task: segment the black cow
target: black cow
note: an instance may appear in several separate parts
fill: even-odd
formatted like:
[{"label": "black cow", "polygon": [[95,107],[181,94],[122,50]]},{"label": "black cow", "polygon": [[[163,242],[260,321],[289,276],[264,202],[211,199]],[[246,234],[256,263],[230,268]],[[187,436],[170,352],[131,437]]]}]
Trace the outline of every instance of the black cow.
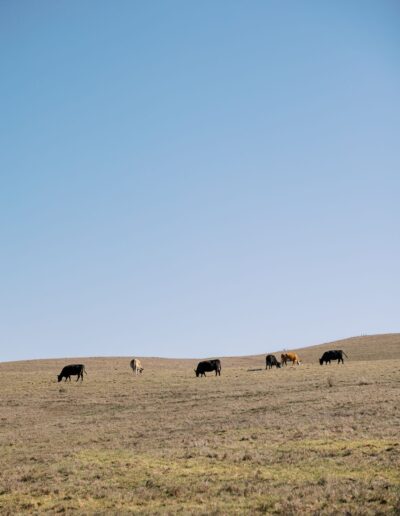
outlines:
[{"label": "black cow", "polygon": [[275,368],[279,368],[281,367],[281,363],[278,361],[274,355],[267,355],[266,358],[266,369],[272,369],[273,366],[277,367]]},{"label": "black cow", "polygon": [[221,363],[219,359],[215,359],[217,360],[211,360],[199,362],[199,363],[196,370],[195,368],[196,377],[202,376],[206,376],[205,372],[210,372],[215,371],[215,375],[221,375]]},{"label": "black cow", "polygon": [[326,364],[331,363],[331,360],[338,360],[338,365],[340,362],[344,363],[343,356],[343,355],[347,358],[348,358],[344,351],[340,350],[330,350],[325,352],[324,352],[322,356],[319,360],[320,365],[323,365],[324,361]]},{"label": "black cow", "polygon": [[64,366],[61,372],[58,376],[58,382],[60,382],[65,376],[65,380],[66,382],[68,378],[70,382],[71,380],[71,375],[77,375],[77,381],[78,381],[80,377],[82,382],[83,380],[83,372],[87,373],[83,364],[75,364],[71,365]]}]

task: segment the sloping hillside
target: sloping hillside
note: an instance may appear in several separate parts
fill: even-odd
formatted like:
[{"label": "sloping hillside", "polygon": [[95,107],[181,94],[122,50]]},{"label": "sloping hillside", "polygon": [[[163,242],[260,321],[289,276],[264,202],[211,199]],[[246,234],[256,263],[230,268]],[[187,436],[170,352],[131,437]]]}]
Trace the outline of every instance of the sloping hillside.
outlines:
[{"label": "sloping hillside", "polygon": [[400,333],[395,334],[373,335],[369,335],[349,338],[296,350],[304,362],[313,362],[317,361],[324,351],[334,349],[343,349],[351,361],[377,360],[393,358],[400,359]]},{"label": "sloping hillside", "polygon": [[[303,348],[285,348],[286,351],[296,351],[304,364],[311,364],[316,363],[325,350],[342,349],[351,361],[372,361],[377,360],[400,359],[400,333],[353,337]],[[61,359],[31,360],[5,363],[1,364],[9,370],[14,369],[18,371],[30,371],[39,367],[41,371],[59,371],[65,363],[83,362],[90,367],[91,362],[98,364],[104,364],[105,368],[110,367],[111,362],[116,371],[122,367],[129,369],[129,357],[85,357]],[[156,368],[184,371],[192,370],[201,358],[182,359],[176,358],[142,357],[146,369],[152,370]],[[265,363],[265,357],[267,353],[273,353],[279,358],[283,349],[262,354],[232,357],[221,357],[223,367],[242,367],[251,368],[263,367]],[[209,358],[219,358],[215,356]]]},{"label": "sloping hillside", "polygon": [[[286,351],[296,351],[304,364],[307,363],[317,363],[324,351],[335,349],[342,349],[347,355],[349,360],[354,361],[369,361],[391,359],[400,359],[400,333],[389,334],[369,335],[349,338],[307,347],[294,349],[286,348]],[[264,364],[265,354],[261,355],[257,355],[238,357],[224,357],[223,362],[225,366],[231,366],[256,367]],[[272,351],[278,358],[283,350]]]}]

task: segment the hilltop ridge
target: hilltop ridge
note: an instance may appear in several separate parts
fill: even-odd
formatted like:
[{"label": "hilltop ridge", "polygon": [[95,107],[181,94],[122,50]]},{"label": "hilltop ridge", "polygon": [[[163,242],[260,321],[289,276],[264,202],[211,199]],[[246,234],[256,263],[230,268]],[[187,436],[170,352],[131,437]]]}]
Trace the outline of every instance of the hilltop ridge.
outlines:
[{"label": "hilltop ridge", "polygon": [[[280,349],[259,354],[238,356],[218,356],[223,360],[225,365],[235,366],[239,365],[246,366],[256,365],[264,362],[265,355],[270,353],[279,356],[281,352],[294,350],[304,363],[316,363],[324,351],[332,349],[343,349],[348,356],[348,360],[355,361],[365,361],[391,359],[400,359],[400,333],[391,333],[389,334],[381,334],[356,336],[309,346]],[[18,364],[22,367],[24,363],[40,362],[51,365],[64,363],[66,361],[77,361],[81,360],[90,361],[125,361],[129,358],[125,356],[84,357],[72,357],[37,359],[31,359],[16,361],[0,362],[0,364]],[[186,358],[146,357],[138,355],[138,358],[145,360],[148,365],[161,364],[165,367],[187,367],[189,363],[193,363],[203,358],[198,357]]]}]

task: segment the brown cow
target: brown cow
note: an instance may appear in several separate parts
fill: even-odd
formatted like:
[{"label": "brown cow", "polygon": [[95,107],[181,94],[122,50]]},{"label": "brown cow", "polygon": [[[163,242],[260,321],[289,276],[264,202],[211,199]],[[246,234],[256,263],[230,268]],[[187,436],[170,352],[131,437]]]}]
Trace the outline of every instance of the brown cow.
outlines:
[{"label": "brown cow", "polygon": [[297,354],[292,352],[286,352],[281,354],[281,364],[283,365],[287,365],[287,362],[292,362],[292,366],[296,365],[294,364],[300,365],[300,360]]},{"label": "brown cow", "polygon": [[130,363],[130,367],[132,368],[133,374],[135,374],[137,375],[143,371],[143,368],[141,364],[140,360],[136,359],[132,359]]}]

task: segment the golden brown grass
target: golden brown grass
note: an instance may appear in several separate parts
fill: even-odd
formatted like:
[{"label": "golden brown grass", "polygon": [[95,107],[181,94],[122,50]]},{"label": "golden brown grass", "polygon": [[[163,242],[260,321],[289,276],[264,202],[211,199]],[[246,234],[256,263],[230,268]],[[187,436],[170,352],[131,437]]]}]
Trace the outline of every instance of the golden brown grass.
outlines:
[{"label": "golden brown grass", "polygon": [[[64,365],[77,359],[31,361],[0,364],[0,457],[0,513],[5,514],[45,512],[65,513],[218,514],[234,513],[317,514],[399,514],[400,448],[399,441],[400,419],[400,334],[359,338],[298,351],[304,365],[277,370],[247,371],[264,367],[264,356],[222,359],[222,377],[195,378],[193,370],[197,360],[142,359],[145,370],[142,376],[134,377],[129,367],[129,358],[83,358],[88,373],[83,383],[56,383],[56,375]],[[317,361],[323,350],[342,347],[351,358],[343,365],[320,366]]]}]

